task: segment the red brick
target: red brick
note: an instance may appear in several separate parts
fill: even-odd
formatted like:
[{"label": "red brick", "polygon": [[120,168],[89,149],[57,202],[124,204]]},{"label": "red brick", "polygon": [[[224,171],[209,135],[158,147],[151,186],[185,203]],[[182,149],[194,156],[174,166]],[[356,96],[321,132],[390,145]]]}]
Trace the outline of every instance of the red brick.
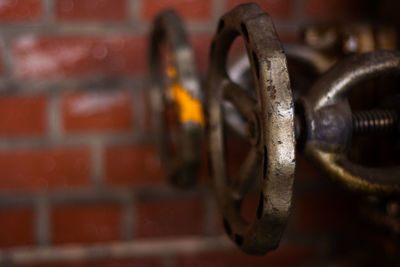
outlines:
[{"label": "red brick", "polygon": [[146,48],[145,39],[141,37],[133,36],[85,37],[79,36],[38,37],[26,36],[17,39],[12,45],[12,53],[14,61],[15,74],[19,79],[41,80],[48,79],[81,77],[99,75],[107,77],[114,77],[129,76],[142,73],[144,69],[146,57]]},{"label": "red brick", "polygon": [[198,34],[190,37],[191,45],[192,43],[194,53],[195,65],[196,69],[202,74],[204,75],[205,74],[208,67],[209,61],[209,51],[211,43],[213,36],[210,34]]},{"label": "red brick", "polygon": [[115,22],[127,20],[128,18],[128,6],[126,0],[57,0],[56,5],[56,12],[58,20],[67,21],[111,21]]},{"label": "red brick", "polygon": [[0,248],[18,246],[28,246],[34,244],[35,240],[34,228],[34,213],[32,209],[26,208],[2,208],[0,211],[0,220],[1,224],[0,231]]},{"label": "red brick", "polygon": [[226,155],[225,159],[227,163],[228,174],[230,179],[234,179],[236,177],[242,166],[244,161],[248,154],[250,149],[251,148],[249,143],[246,139],[238,137],[234,137],[232,138],[226,138]]},{"label": "red brick", "polygon": [[[228,174],[230,179],[234,179],[239,171],[243,163],[243,161],[248,154],[250,146],[249,142],[245,139],[240,137],[231,135],[231,134],[228,130],[226,136],[225,134],[226,142],[225,140],[226,146],[226,151],[225,155],[226,165],[228,170]],[[203,144],[203,150],[201,155],[202,157],[200,174],[202,178],[203,182],[211,183],[210,179],[213,178],[208,176],[210,175],[209,171],[210,167],[212,167],[208,165],[211,163],[207,154],[207,146],[206,141]]]},{"label": "red brick", "polygon": [[37,21],[42,17],[43,11],[42,0],[25,0],[21,1],[17,0],[4,0],[0,2],[0,21],[5,22],[14,22],[33,21]]},{"label": "red brick", "polygon": [[89,150],[84,148],[27,148],[16,150],[4,150],[0,151],[0,187],[0,191],[15,192],[38,191],[56,189],[76,188],[85,186],[89,184],[90,174],[90,164],[91,162]]},{"label": "red brick", "polygon": [[249,193],[244,199],[242,203],[241,210],[241,214],[244,219],[249,223],[253,222],[254,221],[256,217],[256,213],[259,203],[260,198],[260,194]]},{"label": "red brick", "polygon": [[136,232],[138,237],[156,237],[198,235],[203,235],[204,207],[199,199],[173,199],[175,200],[156,199],[152,200],[142,201],[137,204],[137,217],[141,219],[137,223],[137,228]]},{"label": "red brick", "polygon": [[[294,8],[294,0],[257,0],[255,1],[251,1],[256,3],[266,12],[273,18],[271,19],[286,19],[292,16],[292,11]],[[228,11],[240,4],[247,3],[250,1],[243,0],[229,0],[227,1],[226,10]]]},{"label": "red brick", "polygon": [[355,14],[358,14],[360,4],[359,1],[334,0],[328,0],[324,1],[316,0],[304,0],[304,12],[307,17],[314,19],[335,19],[339,18],[343,19],[345,17],[354,17]]},{"label": "red brick", "polygon": [[[240,212],[243,219],[248,223],[252,223],[255,219],[256,213],[258,206],[260,195],[258,194],[252,193],[248,193],[244,198],[244,199],[241,206]],[[217,232],[221,234],[226,234],[226,232],[223,223],[223,219],[221,214],[219,210],[217,208],[216,220],[217,218],[216,226]]]},{"label": "red brick", "polygon": [[164,183],[165,179],[162,172],[158,155],[154,148],[146,145],[121,145],[107,148],[105,156],[106,179],[107,183],[115,185],[151,185]]},{"label": "red brick", "polygon": [[145,114],[143,115],[144,121],[144,125],[143,125],[146,131],[151,132],[153,129],[153,115],[151,99],[151,94],[150,92],[151,88],[149,84],[144,91],[144,92],[141,97],[143,105],[143,110],[141,111]]},{"label": "red brick", "polygon": [[139,267],[143,266],[144,267],[159,267],[163,266],[162,259],[158,258],[154,258],[140,257],[141,258],[117,259],[107,259],[92,261],[82,261],[70,263],[59,262],[55,263],[50,263],[30,264],[12,265],[15,267],[55,267],[53,266],[62,267],[133,267],[131,266]]},{"label": "red brick", "polygon": [[55,244],[70,243],[81,243],[100,242],[118,240],[121,236],[121,208],[114,204],[81,204],[78,206],[60,206],[54,207],[51,214],[52,230],[52,239]]},{"label": "red brick", "polygon": [[293,43],[300,42],[301,37],[299,31],[297,30],[279,30],[278,34],[279,36],[280,41],[283,42]]},{"label": "red brick", "polygon": [[0,50],[0,77],[3,76],[4,72],[3,61],[3,55],[1,49]]},{"label": "red brick", "polygon": [[97,131],[95,130],[112,131],[126,131],[132,129],[132,97],[125,93],[102,94],[88,93],[77,93],[73,94],[66,94],[62,100],[62,111],[63,127],[65,131],[70,132]]},{"label": "red brick", "polygon": [[25,136],[32,135],[37,136],[45,134],[47,129],[47,122],[46,118],[47,108],[47,99],[43,96],[0,96],[0,136]]},{"label": "red brick", "polygon": [[150,21],[154,19],[162,10],[167,9],[172,9],[176,10],[179,14],[185,21],[206,21],[211,18],[212,2],[211,0],[204,0],[200,1],[196,0],[166,0],[162,1],[158,0],[146,0],[141,2],[142,4],[142,9],[141,14],[145,20]]},{"label": "red brick", "polygon": [[244,38],[240,35],[236,38],[235,38],[229,49],[228,56],[226,64],[228,67],[232,65],[238,57],[242,56],[241,55],[246,53],[246,48]]},{"label": "red brick", "polygon": [[204,253],[184,255],[177,258],[175,266],[181,267],[185,266],[196,267],[221,267],[250,266],[254,267],[275,266],[275,267],[282,266],[286,267],[291,266],[317,266],[313,261],[313,252],[310,248],[289,246],[281,246],[275,251],[269,252],[265,257],[258,257],[246,254],[237,249],[230,251],[219,251]]}]

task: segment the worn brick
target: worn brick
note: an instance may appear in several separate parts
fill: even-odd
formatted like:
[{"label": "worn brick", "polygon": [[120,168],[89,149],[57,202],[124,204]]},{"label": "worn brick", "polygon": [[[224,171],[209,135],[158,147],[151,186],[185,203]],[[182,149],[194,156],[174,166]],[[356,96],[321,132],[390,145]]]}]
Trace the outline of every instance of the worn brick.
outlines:
[{"label": "worn brick", "polygon": [[89,184],[90,174],[90,151],[85,148],[47,148],[40,147],[36,148],[23,148],[16,150],[9,149],[0,151],[0,186],[0,190],[4,192],[20,192],[43,191],[58,189],[63,189],[80,188]]},{"label": "worn brick", "polygon": [[[266,12],[274,19],[286,19],[293,15],[292,14],[294,4],[294,0],[257,0],[255,1],[251,1],[256,3]],[[247,3],[250,1],[243,0],[228,0],[226,5],[226,9],[227,11],[232,9],[238,5],[243,3]]]},{"label": "worn brick", "polygon": [[73,21],[77,22],[92,21],[110,21],[115,22],[126,21],[129,17],[129,13],[128,4],[127,0],[57,0],[56,5],[56,14],[58,19],[64,21]]},{"label": "worn brick", "polygon": [[212,39],[212,34],[198,34],[189,37],[193,48],[195,62],[195,66],[198,71],[202,74],[205,75],[209,62],[209,51]]},{"label": "worn brick", "polygon": [[46,97],[41,95],[25,96],[20,96],[16,95],[12,96],[8,95],[2,95],[0,98],[0,136],[5,136],[9,137],[18,136],[42,136],[46,134],[47,128],[47,101]]},{"label": "worn brick", "polygon": [[109,185],[146,185],[163,184],[165,179],[162,172],[158,155],[154,147],[146,145],[122,145],[118,146],[114,146],[106,148],[105,157],[106,180]]},{"label": "worn brick", "polygon": [[132,129],[132,97],[126,93],[75,93],[65,95],[62,100],[62,115],[63,127],[66,132],[109,131],[127,131]]},{"label": "worn brick", "polygon": [[25,0],[21,1],[17,0],[2,0],[0,3],[0,22],[19,22],[32,21],[36,21],[42,18],[43,12],[42,0]]},{"label": "worn brick", "polygon": [[151,132],[153,129],[153,114],[150,89],[151,91],[151,88],[149,84],[145,89],[140,97],[143,104],[142,107],[143,119],[143,125],[144,129],[148,132]]},{"label": "worn brick", "polygon": [[34,224],[34,211],[30,208],[15,207],[11,208],[0,208],[0,221],[1,225],[0,230],[0,247],[3,248],[17,246],[26,246],[33,245],[35,241]]},{"label": "worn brick", "polygon": [[73,36],[48,36],[44,37],[24,36],[15,40],[12,45],[12,54],[14,61],[14,71],[17,78],[32,80],[40,80],[66,78],[80,78],[90,76],[101,75],[103,78],[108,77],[115,77],[128,76],[143,73],[145,64],[146,49],[145,38],[138,36],[109,36],[105,37],[95,36],[91,37]]},{"label": "worn brick", "polygon": [[54,206],[51,212],[52,240],[55,244],[70,243],[81,243],[100,242],[118,240],[121,236],[121,208],[115,204],[81,204],[78,206],[69,205],[61,206]]},{"label": "worn brick", "polygon": [[165,9],[172,9],[176,10],[179,14],[186,22],[193,21],[205,21],[211,19],[212,1],[210,0],[204,0],[200,1],[194,0],[166,0],[162,1],[156,0],[147,0],[141,2],[142,6],[141,14],[145,20],[150,21],[154,19],[159,13]]},{"label": "worn brick", "polygon": [[1,47],[0,49],[0,79],[4,74],[3,59],[3,53]]},{"label": "worn brick", "polygon": [[234,179],[237,177],[238,173],[249,153],[251,147],[249,142],[245,138],[237,137],[232,137],[234,136],[227,137],[230,134],[226,134],[226,156],[225,159],[227,163],[228,175],[230,179]]},{"label": "worn brick", "polygon": [[[241,217],[248,223],[252,223],[256,218],[256,212],[258,207],[260,196],[261,195],[251,192],[244,197],[244,198],[241,205],[240,212]],[[226,231],[223,224],[223,217],[220,212],[218,208],[217,210],[216,219],[216,229],[218,233],[222,234],[226,234]],[[217,203],[214,204],[217,205]]]},{"label": "worn brick", "polygon": [[137,204],[137,216],[142,219],[137,222],[136,233],[138,237],[167,237],[194,235],[203,235],[204,208],[202,202],[198,199],[161,199],[153,199],[151,200],[142,201]]},{"label": "worn brick", "polygon": [[[240,170],[241,166],[243,165],[243,161],[248,154],[250,147],[249,142],[245,139],[232,134],[232,132],[228,130],[225,135],[225,158],[229,181],[235,178]],[[211,170],[213,167],[209,165],[212,163],[208,154],[208,147],[207,140],[204,140],[202,149],[201,154],[201,164],[200,175],[203,182],[211,183],[211,179],[210,175],[212,175]]]},{"label": "worn brick", "polygon": [[304,13],[308,18],[313,19],[336,19],[338,18],[342,19],[346,17],[353,17],[358,14],[360,4],[359,1],[332,0],[321,1],[317,0],[304,0]]},{"label": "worn brick", "polygon": [[241,214],[244,219],[249,223],[252,223],[255,219],[256,221],[256,215],[257,209],[259,205],[261,196],[261,193],[258,194],[254,193],[249,193],[244,199],[242,203],[241,210]]}]

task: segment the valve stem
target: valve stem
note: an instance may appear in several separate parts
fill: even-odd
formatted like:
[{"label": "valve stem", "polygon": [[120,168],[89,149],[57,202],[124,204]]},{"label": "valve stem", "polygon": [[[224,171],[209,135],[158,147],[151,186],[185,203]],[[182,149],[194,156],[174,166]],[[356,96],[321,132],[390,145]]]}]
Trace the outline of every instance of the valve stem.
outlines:
[{"label": "valve stem", "polygon": [[398,129],[399,118],[398,111],[394,110],[375,109],[375,110],[353,112],[352,116],[353,126],[353,133],[356,135],[379,134],[391,133]]}]

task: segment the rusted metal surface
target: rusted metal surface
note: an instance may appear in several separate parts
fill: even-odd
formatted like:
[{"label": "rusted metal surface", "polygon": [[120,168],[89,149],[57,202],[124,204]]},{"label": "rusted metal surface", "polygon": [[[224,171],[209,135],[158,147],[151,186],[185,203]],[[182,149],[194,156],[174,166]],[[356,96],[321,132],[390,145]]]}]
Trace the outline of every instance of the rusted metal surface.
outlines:
[{"label": "rusted metal surface", "polygon": [[289,59],[301,62],[305,66],[312,70],[316,75],[320,75],[327,71],[334,63],[337,58],[325,53],[319,51],[311,47],[304,44],[285,43],[283,44],[284,50],[286,54]]},{"label": "rusted metal surface", "polygon": [[[332,66],[336,59],[330,56],[308,46],[304,44],[296,43],[283,43],[283,47],[285,52],[288,59],[292,59],[303,63],[305,67],[308,67],[318,75],[322,74],[326,71]],[[250,65],[246,53],[243,53],[235,59],[235,60],[229,67],[228,73],[232,80],[240,83],[242,81],[248,81],[248,76],[250,76]]]},{"label": "rusted metal surface", "polygon": [[[291,60],[299,63],[317,76],[321,75],[329,69],[335,62],[336,58],[312,48],[303,44],[289,43],[284,43],[283,46],[285,52],[288,60]],[[254,83],[251,78],[252,78],[249,60],[246,53],[243,53],[233,61],[228,70],[229,77],[235,82],[239,84],[246,89],[251,91],[254,87]],[[226,100],[224,104],[225,119],[229,126],[237,133],[243,137],[245,134],[245,118]],[[297,92],[293,92],[295,98]]]},{"label": "rusted metal surface", "polygon": [[[192,50],[185,33],[182,22],[176,13],[171,10],[163,11],[155,20],[150,40],[150,77],[152,98],[154,131],[157,139],[160,156],[170,183],[179,187],[185,187],[193,185],[197,179],[200,162],[201,141],[204,124],[200,86],[195,69]],[[176,151],[172,150],[171,129],[167,124],[165,116],[167,106],[171,106],[177,110],[178,127],[175,138],[179,140],[176,144]],[[166,48],[167,60],[167,66],[162,67],[162,47]]]},{"label": "rusted metal surface", "polygon": [[[220,211],[222,213],[225,229],[231,239],[244,251],[248,253],[261,255],[277,247],[286,224],[291,209],[295,162],[294,110],[286,61],[286,57],[270,17],[255,4],[245,4],[237,7],[221,18],[211,46],[206,93],[207,112],[209,125],[208,130],[209,155],[213,180]],[[247,135],[252,147],[236,177],[228,177],[225,155],[224,136],[225,131],[223,122],[224,118],[223,105],[224,101],[228,101],[234,105],[247,120]],[[247,53],[250,61],[256,92],[255,97],[230,79],[226,69],[226,62],[229,48],[235,38],[241,35],[246,42]],[[240,215],[240,207],[249,185],[259,178],[261,185],[261,194],[257,214],[251,223],[247,223]],[[254,169],[261,164],[263,168],[262,178],[254,175]]]},{"label": "rusted metal surface", "polygon": [[318,166],[335,178],[351,188],[364,192],[393,194],[400,192],[400,166],[376,168],[359,165],[349,160],[346,153],[354,131],[353,127],[352,112],[347,97],[349,90],[355,85],[378,76],[394,73],[400,73],[400,52],[376,51],[363,54],[350,56],[337,64],[318,80],[305,97],[301,101],[305,111],[305,128],[301,131],[306,131],[305,154]]}]

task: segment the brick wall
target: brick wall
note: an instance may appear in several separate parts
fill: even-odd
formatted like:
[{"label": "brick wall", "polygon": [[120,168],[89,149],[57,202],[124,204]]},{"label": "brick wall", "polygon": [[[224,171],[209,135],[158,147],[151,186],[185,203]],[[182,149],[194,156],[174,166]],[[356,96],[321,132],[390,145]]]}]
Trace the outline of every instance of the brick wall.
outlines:
[{"label": "brick wall", "polygon": [[[243,254],[225,239],[207,173],[203,171],[201,183],[192,190],[182,191],[171,188],[166,184],[154,144],[150,121],[148,93],[146,86],[147,39],[152,18],[165,7],[175,7],[185,20],[196,55],[196,63],[203,76],[207,66],[208,47],[219,17],[243,0],[0,0],[0,248],[0,263],[9,266],[169,266],[313,266],[317,265],[352,266],[390,259],[400,251],[389,238],[377,237],[369,227],[357,219],[353,197],[331,183],[300,156],[298,160],[295,207],[281,245],[278,250],[263,257],[254,257]],[[266,0],[257,2],[272,15],[282,40],[295,39],[301,25],[314,21],[343,19],[357,15],[361,12],[355,1],[339,0]],[[81,247],[89,249],[88,257],[79,253]],[[47,265],[40,261],[44,256],[53,260]],[[257,200],[251,198],[247,205],[251,208]],[[113,253],[104,251],[117,247]]]}]

